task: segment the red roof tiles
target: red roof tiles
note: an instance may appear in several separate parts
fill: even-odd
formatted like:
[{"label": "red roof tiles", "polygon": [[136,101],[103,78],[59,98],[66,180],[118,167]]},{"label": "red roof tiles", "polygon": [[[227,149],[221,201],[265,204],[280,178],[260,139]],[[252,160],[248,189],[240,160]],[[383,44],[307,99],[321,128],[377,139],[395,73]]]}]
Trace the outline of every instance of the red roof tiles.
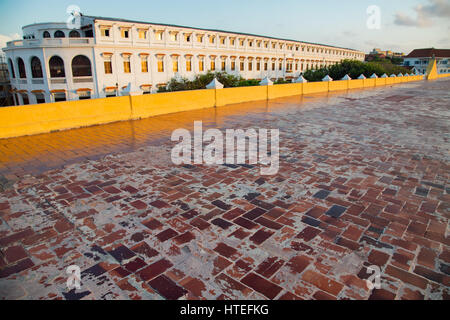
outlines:
[{"label": "red roof tiles", "polygon": [[449,58],[450,56],[450,49],[441,49],[430,48],[426,49],[416,49],[411,52],[406,58],[421,58],[432,57],[433,55],[438,58]]}]

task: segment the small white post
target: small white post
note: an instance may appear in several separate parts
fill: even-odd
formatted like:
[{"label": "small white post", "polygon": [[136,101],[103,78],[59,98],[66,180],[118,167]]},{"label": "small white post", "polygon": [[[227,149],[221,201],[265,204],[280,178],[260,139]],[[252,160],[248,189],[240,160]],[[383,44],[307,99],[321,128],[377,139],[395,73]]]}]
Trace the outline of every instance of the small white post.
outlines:
[{"label": "small white post", "polygon": [[308,81],[301,75],[293,82],[296,83],[307,83]]},{"label": "small white post", "polygon": [[273,81],[271,81],[271,79],[266,76],[259,84],[261,86],[271,86],[273,85]]},{"label": "small white post", "polygon": [[212,82],[205,87],[208,89],[223,89],[224,87],[224,85],[219,82],[215,77]]}]

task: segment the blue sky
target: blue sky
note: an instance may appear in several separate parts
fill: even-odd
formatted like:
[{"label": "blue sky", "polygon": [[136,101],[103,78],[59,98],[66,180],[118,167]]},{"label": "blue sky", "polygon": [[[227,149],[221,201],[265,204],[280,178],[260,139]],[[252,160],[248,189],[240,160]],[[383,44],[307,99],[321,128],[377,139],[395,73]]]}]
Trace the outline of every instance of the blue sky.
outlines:
[{"label": "blue sky", "polygon": [[[0,0],[0,45],[4,46],[5,41],[21,36],[21,26],[38,22],[61,22],[67,19],[66,8],[70,5],[78,5],[84,14],[123,18],[138,20],[244,32],[354,48],[368,52],[375,47],[409,53],[414,48],[434,47],[439,48],[450,48],[450,0],[322,0],[318,1],[302,0],[230,0],[217,2],[209,0],[172,0],[168,1],[154,0],[68,0]],[[381,30],[370,30],[366,24],[368,19],[367,8],[371,5],[377,5],[381,10]]]}]

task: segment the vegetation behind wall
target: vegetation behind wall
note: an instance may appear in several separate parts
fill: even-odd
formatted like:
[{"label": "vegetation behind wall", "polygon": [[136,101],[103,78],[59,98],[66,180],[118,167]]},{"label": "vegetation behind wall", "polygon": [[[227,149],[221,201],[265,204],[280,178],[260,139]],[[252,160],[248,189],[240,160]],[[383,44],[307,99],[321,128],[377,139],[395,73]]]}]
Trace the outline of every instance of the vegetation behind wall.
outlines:
[{"label": "vegetation behind wall", "polygon": [[[335,80],[340,80],[347,74],[353,79],[357,78],[363,73],[367,78],[373,75],[374,73],[380,76],[386,73],[387,75],[403,73],[408,73],[409,69],[392,64],[390,60],[386,60],[370,62],[363,62],[352,60],[345,60],[335,65],[315,70],[309,70],[305,72],[303,76],[310,82],[322,81],[325,76],[328,75]],[[167,86],[159,88],[159,93],[168,92],[198,90],[205,89],[208,84],[215,78],[227,88],[255,86],[259,86],[260,80],[252,79],[244,79],[240,76],[229,74],[225,72],[209,72],[205,74],[198,75],[192,80],[185,78],[176,77],[171,79]],[[278,79],[273,84],[284,84],[291,83],[292,80]]]},{"label": "vegetation behind wall", "polygon": [[[245,79],[240,76],[229,74],[225,72],[212,72],[210,71],[206,74],[197,75],[192,81],[186,78],[175,77],[171,79],[167,86],[168,87],[160,87],[158,91],[159,93],[168,92],[184,91],[197,90],[205,89],[208,84],[212,82],[215,77],[218,81],[224,85],[224,88],[244,87],[255,86],[259,86],[261,80],[253,79]],[[291,83],[291,81],[287,81],[283,79],[279,79],[274,82],[274,84],[282,84]]]},{"label": "vegetation behind wall", "polygon": [[223,84],[225,88],[230,88],[239,86],[240,82],[245,81],[242,77],[229,74],[225,72],[209,72],[206,74],[197,75],[192,81],[186,78],[182,78],[176,77],[171,79],[171,80],[166,87],[160,87],[159,92],[172,92],[179,91],[196,90],[205,89],[208,84],[213,81],[216,77],[218,81]]},{"label": "vegetation behind wall", "polygon": [[304,78],[311,82],[320,81],[328,74],[333,80],[340,80],[347,74],[353,79],[357,79],[362,73],[368,78],[375,73],[379,77],[386,73],[388,75],[394,74],[397,75],[400,73],[406,73],[411,72],[406,68],[395,65],[387,61],[373,62],[363,62],[352,60],[345,60],[335,65],[315,70],[309,70],[304,73]]}]

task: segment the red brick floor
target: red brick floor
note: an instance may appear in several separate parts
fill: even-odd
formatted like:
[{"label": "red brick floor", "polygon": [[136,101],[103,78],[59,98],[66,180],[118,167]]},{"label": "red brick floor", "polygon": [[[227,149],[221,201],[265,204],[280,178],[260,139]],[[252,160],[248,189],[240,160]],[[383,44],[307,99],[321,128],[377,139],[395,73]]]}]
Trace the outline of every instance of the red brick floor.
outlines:
[{"label": "red brick floor", "polygon": [[[449,132],[450,80],[440,80],[328,95],[297,97],[260,102],[37,136],[0,141],[0,152],[2,180],[0,198],[0,297],[11,299],[448,299],[450,295],[449,181]],[[174,166],[170,160],[170,132],[177,128],[192,128],[194,120],[203,120],[207,126],[221,128],[280,128],[280,173],[271,177],[260,177],[258,166]],[[77,264],[82,270],[82,289],[73,293],[66,289],[66,267]],[[382,289],[371,291],[366,287],[367,267],[378,265],[382,271]]]}]

